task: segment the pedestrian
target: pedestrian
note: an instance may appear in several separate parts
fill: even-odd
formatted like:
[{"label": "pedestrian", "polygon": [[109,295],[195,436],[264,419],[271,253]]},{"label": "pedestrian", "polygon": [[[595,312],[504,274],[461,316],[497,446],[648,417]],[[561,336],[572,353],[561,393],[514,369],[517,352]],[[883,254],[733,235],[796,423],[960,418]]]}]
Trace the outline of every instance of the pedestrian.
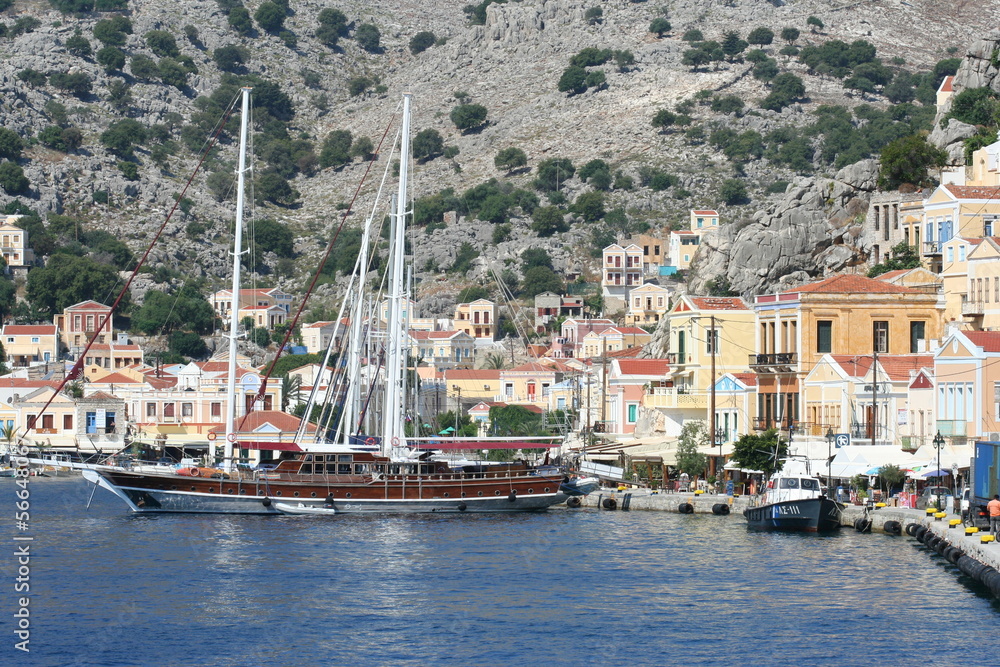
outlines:
[{"label": "pedestrian", "polygon": [[990,521],[990,530],[995,537],[1000,531],[1000,495],[994,495],[993,499],[987,504],[987,508]]}]

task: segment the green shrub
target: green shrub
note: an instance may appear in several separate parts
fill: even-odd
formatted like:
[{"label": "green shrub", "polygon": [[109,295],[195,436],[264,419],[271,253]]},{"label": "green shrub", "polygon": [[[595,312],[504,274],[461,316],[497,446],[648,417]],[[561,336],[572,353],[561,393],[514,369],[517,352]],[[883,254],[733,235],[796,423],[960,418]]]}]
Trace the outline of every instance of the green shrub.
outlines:
[{"label": "green shrub", "polygon": [[16,195],[26,192],[30,184],[21,167],[13,162],[6,161],[0,164],[0,186],[8,195]]},{"label": "green shrub", "polygon": [[135,181],[139,179],[138,165],[133,162],[121,161],[116,165],[121,172],[126,180]]},{"label": "green shrub", "polygon": [[409,42],[409,51],[414,55],[421,53],[434,45],[436,39],[433,32],[423,31],[416,34]]}]

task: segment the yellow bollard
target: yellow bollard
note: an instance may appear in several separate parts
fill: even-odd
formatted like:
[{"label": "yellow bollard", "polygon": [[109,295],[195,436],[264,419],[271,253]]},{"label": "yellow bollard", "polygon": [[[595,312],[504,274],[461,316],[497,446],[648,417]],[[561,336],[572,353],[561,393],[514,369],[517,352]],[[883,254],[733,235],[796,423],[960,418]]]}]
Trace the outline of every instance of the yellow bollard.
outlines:
[{"label": "yellow bollard", "polygon": [[966,535],[969,536],[975,534],[979,532],[979,528],[977,527],[966,527],[965,532]]},{"label": "yellow bollard", "polygon": [[953,519],[949,520],[949,526],[950,528],[954,528],[961,524],[962,523],[960,519]]},{"label": "yellow bollard", "polygon": [[981,544],[987,544],[995,541],[995,537],[991,534],[982,534],[980,537]]},{"label": "yellow bollard", "polygon": [[880,503],[875,503],[874,507],[877,508],[883,508],[887,507],[887,504],[883,502],[878,502]]},{"label": "yellow bollard", "polygon": [[936,508],[926,508],[924,513],[928,516],[930,516],[936,513],[937,512]]},{"label": "yellow bollard", "polygon": [[947,512],[937,512],[933,515],[935,518],[935,520],[939,521],[947,516]]}]

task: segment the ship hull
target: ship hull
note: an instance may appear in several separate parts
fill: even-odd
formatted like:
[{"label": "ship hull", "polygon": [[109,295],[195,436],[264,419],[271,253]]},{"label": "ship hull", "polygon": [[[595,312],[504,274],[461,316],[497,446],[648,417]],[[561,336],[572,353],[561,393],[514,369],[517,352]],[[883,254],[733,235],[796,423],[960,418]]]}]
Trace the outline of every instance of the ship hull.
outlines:
[{"label": "ship hull", "polygon": [[841,506],[834,501],[824,497],[785,501],[748,508],[743,511],[749,527],[757,530],[795,532],[830,532],[839,529],[840,523]]},{"label": "ship hull", "polygon": [[472,480],[446,484],[415,479],[378,481],[360,479],[352,483],[318,483],[311,481],[230,480],[191,478],[169,475],[136,474],[123,471],[85,471],[85,478],[114,493],[136,513],[192,513],[276,515],[283,513],[274,506],[276,502],[300,504],[318,508],[330,505],[339,514],[364,513],[458,513],[539,511],[564,501],[567,496],[558,489],[562,478],[536,477],[520,477],[516,479]]}]

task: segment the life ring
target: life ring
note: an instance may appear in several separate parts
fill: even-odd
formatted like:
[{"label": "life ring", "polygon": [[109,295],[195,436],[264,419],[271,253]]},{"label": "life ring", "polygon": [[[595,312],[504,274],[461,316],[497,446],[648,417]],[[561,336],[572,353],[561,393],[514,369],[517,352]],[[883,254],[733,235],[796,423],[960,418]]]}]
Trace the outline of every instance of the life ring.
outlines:
[{"label": "life ring", "polygon": [[218,438],[217,433],[213,432],[211,432],[207,435],[207,439],[210,441],[214,441]]},{"label": "life ring", "polygon": [[372,446],[376,445],[376,441],[375,438],[371,436],[367,438],[365,442],[367,446]]},{"label": "life ring", "polygon": [[188,471],[189,475],[193,477],[197,477],[200,476],[200,472],[199,468],[195,467],[191,467]]},{"label": "life ring", "polygon": [[391,440],[391,442],[394,447],[398,447],[400,444],[400,440],[398,436],[393,436]]}]

